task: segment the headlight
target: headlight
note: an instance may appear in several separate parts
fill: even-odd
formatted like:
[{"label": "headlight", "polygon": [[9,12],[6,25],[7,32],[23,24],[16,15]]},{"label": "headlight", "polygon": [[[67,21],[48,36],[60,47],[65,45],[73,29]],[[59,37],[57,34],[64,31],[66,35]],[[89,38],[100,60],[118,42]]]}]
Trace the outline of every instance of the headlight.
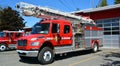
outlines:
[{"label": "headlight", "polygon": [[37,42],[33,42],[32,41],[31,46],[37,46],[41,43]]}]

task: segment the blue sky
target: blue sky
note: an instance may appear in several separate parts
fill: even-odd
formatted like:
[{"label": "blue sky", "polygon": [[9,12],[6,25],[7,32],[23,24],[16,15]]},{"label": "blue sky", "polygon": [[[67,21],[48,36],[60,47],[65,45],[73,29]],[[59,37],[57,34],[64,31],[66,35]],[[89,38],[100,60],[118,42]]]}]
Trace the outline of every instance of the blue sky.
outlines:
[{"label": "blue sky", "polygon": [[[47,7],[58,10],[66,12],[71,12],[76,11],[76,8],[79,8],[81,10],[90,8],[94,8],[99,2],[101,0],[0,0],[0,6],[2,7],[6,7],[8,6],[12,7],[15,11],[17,9],[15,7],[16,3],[23,2],[29,3],[32,4],[41,6],[46,7]],[[32,27],[30,26],[32,26],[37,22],[41,21],[40,20],[40,19],[34,17],[30,17],[22,16],[24,19],[26,23],[27,21],[26,26]],[[115,0],[107,0],[109,5],[112,5],[114,1]]]}]

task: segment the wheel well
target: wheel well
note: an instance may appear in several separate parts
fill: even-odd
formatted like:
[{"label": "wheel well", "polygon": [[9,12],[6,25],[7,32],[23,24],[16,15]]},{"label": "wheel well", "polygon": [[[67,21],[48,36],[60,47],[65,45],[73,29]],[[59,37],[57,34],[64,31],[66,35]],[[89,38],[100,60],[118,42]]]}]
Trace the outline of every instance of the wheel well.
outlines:
[{"label": "wheel well", "polygon": [[99,42],[98,41],[94,41],[94,42],[92,46],[93,48],[95,43],[98,47],[99,46]]},{"label": "wheel well", "polygon": [[48,42],[47,42],[43,43],[44,44],[40,47],[39,51],[45,47],[48,47],[52,49],[53,51],[54,49],[54,48],[52,44],[53,43]]},{"label": "wheel well", "polygon": [[99,48],[99,43],[100,42],[96,41],[93,43],[96,44]]},{"label": "wheel well", "polygon": [[6,46],[8,45],[4,42],[1,42],[0,44],[5,44]]}]

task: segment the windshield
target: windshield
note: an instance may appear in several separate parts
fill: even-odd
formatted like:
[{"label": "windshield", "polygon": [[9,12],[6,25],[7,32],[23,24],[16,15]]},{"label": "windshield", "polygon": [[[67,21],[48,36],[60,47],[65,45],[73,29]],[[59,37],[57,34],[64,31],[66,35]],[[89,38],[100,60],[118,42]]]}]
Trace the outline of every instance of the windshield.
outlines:
[{"label": "windshield", "polygon": [[5,33],[6,32],[0,32],[0,37],[4,37]]},{"label": "windshield", "polygon": [[33,26],[31,34],[48,34],[50,25],[50,23],[38,23]]}]

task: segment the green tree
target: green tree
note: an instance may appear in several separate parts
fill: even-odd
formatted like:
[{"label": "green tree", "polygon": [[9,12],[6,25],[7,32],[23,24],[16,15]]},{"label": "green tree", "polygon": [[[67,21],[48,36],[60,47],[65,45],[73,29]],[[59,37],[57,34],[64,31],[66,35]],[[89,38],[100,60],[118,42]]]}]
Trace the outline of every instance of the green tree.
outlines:
[{"label": "green tree", "polygon": [[120,4],[120,0],[115,0],[114,3],[115,4]]},{"label": "green tree", "polygon": [[2,8],[0,5],[0,10],[1,12]]},{"label": "green tree", "polygon": [[2,8],[4,9],[0,10],[0,31],[6,30],[17,31],[21,29],[23,29],[24,25],[25,27],[25,22],[23,22],[24,20],[20,15],[18,11],[17,13],[17,11],[12,9],[11,7],[6,7],[8,8]]},{"label": "green tree", "polygon": [[[0,11],[4,10],[2,9],[4,8],[0,7]],[[0,18],[0,25],[2,23]],[[0,14],[1,16],[1,11]]]},{"label": "green tree", "polygon": [[107,2],[107,0],[101,0],[97,7],[103,7],[108,5]]}]

